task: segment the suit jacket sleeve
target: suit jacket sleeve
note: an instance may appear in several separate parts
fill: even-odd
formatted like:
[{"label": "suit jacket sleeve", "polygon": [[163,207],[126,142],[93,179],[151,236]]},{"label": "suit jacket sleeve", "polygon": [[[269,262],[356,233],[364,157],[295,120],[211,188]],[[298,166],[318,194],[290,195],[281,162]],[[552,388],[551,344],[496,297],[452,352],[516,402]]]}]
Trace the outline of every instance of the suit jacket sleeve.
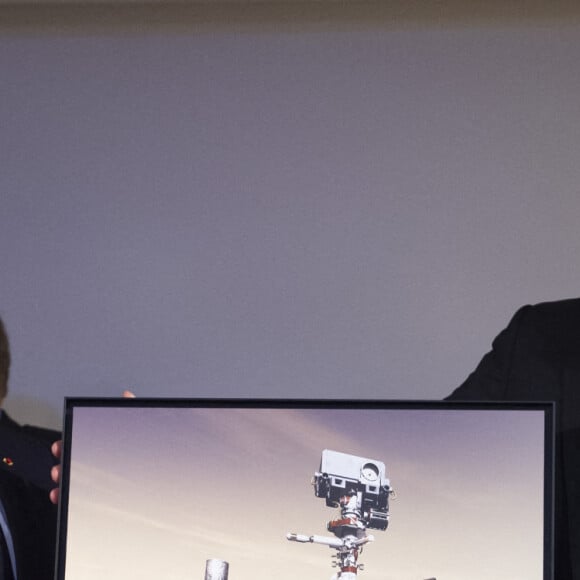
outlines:
[{"label": "suit jacket sleeve", "polygon": [[54,576],[54,561],[56,537],[56,506],[49,501],[47,492],[26,482],[22,478],[0,470],[0,496],[10,530],[14,547],[19,580],[51,580]]},{"label": "suit jacket sleeve", "polygon": [[496,338],[492,344],[492,350],[485,355],[477,367],[461,385],[451,393],[447,400],[482,400],[499,401],[509,398],[507,393],[515,347],[522,322],[532,307],[524,306],[517,311],[508,325]]},{"label": "suit jacket sleeve", "polygon": [[580,299],[568,300],[523,307],[515,315],[507,327],[495,338],[491,351],[485,355],[473,373],[447,398],[451,400],[485,400],[498,401],[507,400],[556,401],[555,494],[555,577],[559,580],[580,580],[580,502],[578,494],[580,481],[580,404]]}]

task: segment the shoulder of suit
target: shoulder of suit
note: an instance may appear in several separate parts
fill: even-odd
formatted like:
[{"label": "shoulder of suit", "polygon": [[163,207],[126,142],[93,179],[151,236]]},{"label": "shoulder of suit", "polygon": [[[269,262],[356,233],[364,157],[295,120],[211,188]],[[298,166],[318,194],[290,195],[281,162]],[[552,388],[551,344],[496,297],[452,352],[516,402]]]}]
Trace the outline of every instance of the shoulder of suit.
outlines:
[{"label": "shoulder of suit", "polygon": [[580,314],[580,297],[576,297],[572,298],[537,303],[531,307],[538,312],[544,312],[550,314],[568,314],[575,313]]},{"label": "shoulder of suit", "polygon": [[580,350],[580,297],[540,303],[522,308],[519,321],[520,329],[526,329],[525,333],[542,336],[542,341],[548,348],[558,350]]},{"label": "shoulder of suit", "polygon": [[580,298],[571,298],[562,300],[538,303],[532,306],[527,309],[527,314],[543,319],[548,323],[552,321],[562,325],[570,324],[577,325],[580,320]]},{"label": "shoulder of suit", "polygon": [[9,416],[7,412],[3,410],[2,413],[2,424],[7,427],[15,431],[19,431],[29,437],[46,442],[51,443],[61,438],[61,433],[55,430],[33,425],[21,425]]},{"label": "shoulder of suit", "polygon": [[23,432],[24,432],[32,437],[52,443],[62,438],[62,434],[58,431],[46,428],[35,426],[27,425],[23,425],[22,428]]}]

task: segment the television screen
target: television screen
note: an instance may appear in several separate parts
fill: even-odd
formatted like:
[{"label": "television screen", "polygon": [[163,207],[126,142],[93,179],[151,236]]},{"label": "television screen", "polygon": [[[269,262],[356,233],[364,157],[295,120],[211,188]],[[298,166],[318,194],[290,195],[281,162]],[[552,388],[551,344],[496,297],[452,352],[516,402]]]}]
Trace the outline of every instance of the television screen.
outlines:
[{"label": "television screen", "polygon": [[67,399],[66,404],[63,466],[56,579],[63,580],[250,580],[269,577],[278,580],[473,580],[552,580],[552,549],[553,409],[549,403],[464,403],[409,401],[312,401],[140,399]]}]

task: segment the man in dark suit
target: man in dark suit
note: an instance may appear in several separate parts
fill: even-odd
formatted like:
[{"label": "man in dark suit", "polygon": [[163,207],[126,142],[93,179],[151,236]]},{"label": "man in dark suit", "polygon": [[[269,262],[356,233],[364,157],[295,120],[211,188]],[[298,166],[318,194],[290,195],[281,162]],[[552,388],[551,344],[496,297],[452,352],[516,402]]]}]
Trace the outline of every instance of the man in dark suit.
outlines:
[{"label": "man in dark suit", "polygon": [[555,580],[580,580],[580,298],[523,307],[517,312],[507,327],[493,342],[492,350],[486,354],[476,369],[448,399],[454,400],[556,401],[556,479]]},{"label": "man in dark suit", "polygon": [[[0,580],[49,580],[53,578],[56,534],[56,507],[49,499],[48,492],[54,485],[50,477],[50,472],[55,460],[51,453],[51,444],[61,436],[58,432],[37,427],[21,426],[12,420],[4,410],[0,409]],[[10,364],[10,353],[8,339],[3,323],[0,318],[0,407],[7,393]]]}]

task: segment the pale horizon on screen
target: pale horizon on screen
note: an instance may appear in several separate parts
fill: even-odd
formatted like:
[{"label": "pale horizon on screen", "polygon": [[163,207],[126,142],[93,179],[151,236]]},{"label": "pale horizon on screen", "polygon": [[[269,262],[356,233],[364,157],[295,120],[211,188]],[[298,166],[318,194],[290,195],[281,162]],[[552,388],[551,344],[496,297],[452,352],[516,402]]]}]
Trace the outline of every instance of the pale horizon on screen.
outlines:
[{"label": "pale horizon on screen", "polygon": [[544,414],[541,410],[389,409],[302,409],[178,408],[138,407],[75,407],[73,420],[66,550],[66,580],[203,580],[206,559],[215,558],[229,561],[229,580],[253,580],[256,576],[281,580],[327,580],[337,571],[331,567],[332,549],[318,545],[287,542],[286,533],[329,535],[325,524],[338,513],[314,495],[310,479],[318,469],[323,448],[383,461],[396,496],[390,504],[390,524],[386,531],[370,530],[376,540],[365,547],[359,561],[365,564],[359,580],[490,580],[543,580]]}]

